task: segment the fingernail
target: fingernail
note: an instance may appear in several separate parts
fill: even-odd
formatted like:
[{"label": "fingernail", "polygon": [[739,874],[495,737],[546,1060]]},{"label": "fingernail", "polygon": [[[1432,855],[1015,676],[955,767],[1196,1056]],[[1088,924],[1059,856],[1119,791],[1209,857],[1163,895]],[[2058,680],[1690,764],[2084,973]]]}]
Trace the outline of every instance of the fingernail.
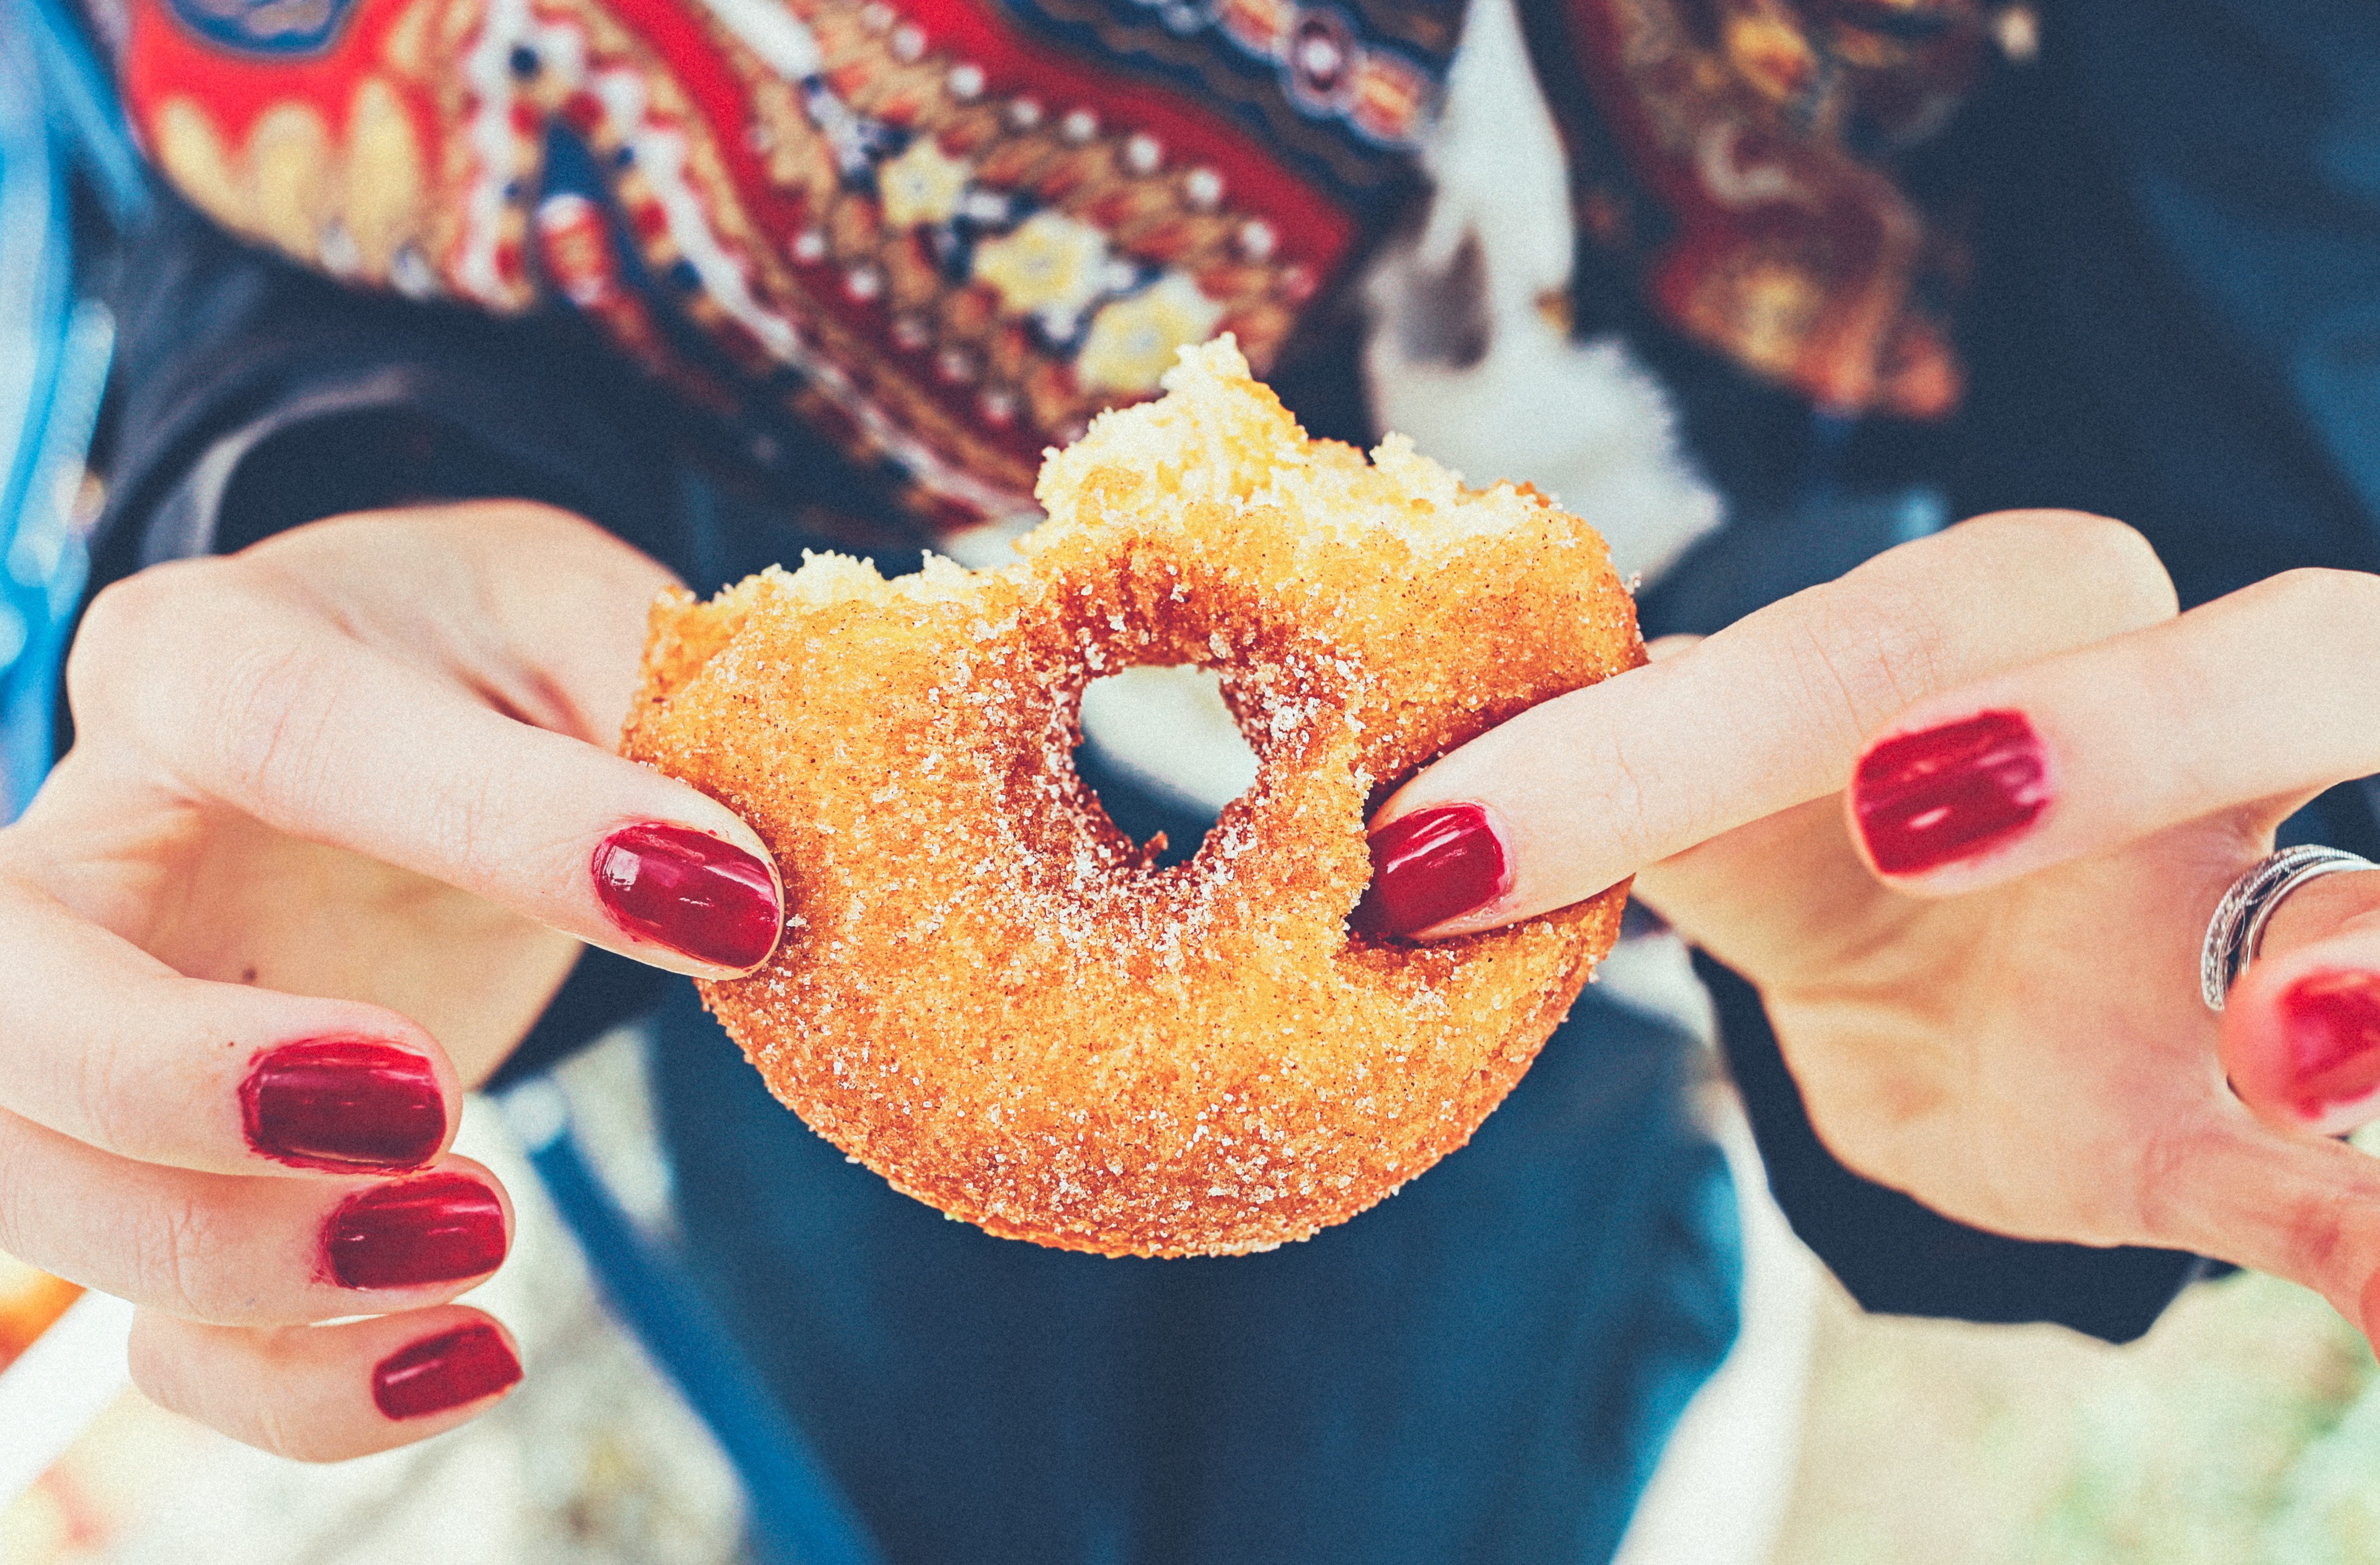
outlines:
[{"label": "fingernail", "polygon": [[323,1252],[329,1273],[340,1286],[352,1289],[406,1288],[474,1278],[495,1270],[505,1254],[505,1226],[501,1203],[490,1186],[470,1176],[445,1174],[383,1185],[351,1197],[334,1211],[324,1230]]},{"label": "fingernail", "polygon": [[1503,893],[1510,885],[1505,850],[1481,805],[1461,804],[1428,809],[1402,817],[1372,835],[1369,844],[1373,868],[1371,883],[1349,921],[1359,933],[1375,935],[1404,935],[1481,908]]},{"label": "fingernail", "polygon": [[393,1422],[425,1416],[476,1401],[521,1381],[523,1374],[519,1362],[501,1332],[484,1323],[473,1323],[421,1339],[382,1361],[372,1372],[372,1396],[377,1408]]},{"label": "fingernail", "polygon": [[2299,1115],[2309,1120],[2322,1119],[2330,1110],[2363,1100],[2380,1087],[2380,975],[2349,971],[2312,972],[2283,992],[2278,1004]]},{"label": "fingernail", "polygon": [[367,1040],[333,1038],[285,1045],[262,1056],[239,1088],[245,1129],[249,1144],[262,1155],[303,1168],[404,1169],[419,1166],[434,1156],[445,1138],[446,1111],[431,1061],[416,1053]]},{"label": "fingernail", "polygon": [[598,893],[608,913],[621,928],[702,961],[742,970],[759,965],[773,949],[782,923],[778,894],[767,865],[727,842],[686,827],[650,822],[621,828],[605,838],[593,854],[592,868]]},{"label": "fingernail", "polygon": [[1976,854],[2030,826],[2051,799],[2043,749],[2028,720],[2017,711],[1994,711],[1935,727],[1893,737],[1875,746],[1858,763],[1852,787],[1854,814],[1876,868],[1888,874],[1915,874]]}]

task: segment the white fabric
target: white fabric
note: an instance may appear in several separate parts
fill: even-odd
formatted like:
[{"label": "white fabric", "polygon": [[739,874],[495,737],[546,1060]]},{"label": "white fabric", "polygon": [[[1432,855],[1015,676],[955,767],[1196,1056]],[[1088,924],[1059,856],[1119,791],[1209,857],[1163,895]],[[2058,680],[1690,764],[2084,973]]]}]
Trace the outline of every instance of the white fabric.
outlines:
[{"label": "white fabric", "polygon": [[[1560,143],[1528,63],[1512,0],[1476,0],[1451,71],[1446,106],[1422,160],[1435,189],[1420,232],[1386,251],[1363,287],[1369,320],[1364,369],[1375,427],[1409,434],[1420,449],[1476,483],[1528,481],[1599,529],[1623,575],[1653,578],[1720,519],[1720,501],[1678,450],[1672,412],[1661,388],[1616,339],[1574,344],[1539,302],[1561,295],[1572,268],[1573,236]],[[1253,781],[1254,763],[1207,676],[1146,670],[1095,686],[1084,706],[1085,731],[1106,756],[1150,784],[1217,809]],[[1449,306],[1478,318],[1463,329],[1480,353],[1465,363],[1447,360]],[[1006,536],[969,536],[965,564],[1007,559]]]},{"label": "white fabric", "polygon": [[[1475,0],[1450,72],[1445,110],[1422,159],[1435,188],[1426,224],[1414,239],[1389,249],[1365,287],[1372,317],[1364,366],[1376,425],[1411,435],[1419,449],[1480,483],[1529,481],[1597,527],[1610,544],[1620,571],[1652,579],[1720,520],[1720,502],[1676,446],[1673,413],[1660,386],[1615,338],[1575,344],[1542,301],[1565,300],[1575,253],[1563,155],[1550,113],[1536,86],[1512,0]],[[1465,242],[1475,247],[1485,353],[1469,364],[1449,364],[1430,349],[1444,339],[1449,275],[1465,262]]]}]

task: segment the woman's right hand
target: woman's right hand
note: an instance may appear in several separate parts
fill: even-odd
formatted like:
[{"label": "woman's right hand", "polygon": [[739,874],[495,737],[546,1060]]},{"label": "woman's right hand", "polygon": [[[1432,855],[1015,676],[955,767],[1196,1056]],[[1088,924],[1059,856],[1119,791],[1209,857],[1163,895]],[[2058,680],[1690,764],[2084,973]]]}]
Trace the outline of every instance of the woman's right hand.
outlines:
[{"label": "woman's right hand", "polygon": [[1959,1222],[2022,1239],[2182,1250],[2287,1277],[2320,1292],[2380,1344],[2380,1161],[2329,1138],[2380,1116],[2380,871],[2327,876],[2291,896],[2220,1014],[2202,998],[2202,943],[2227,889],[2270,853],[2281,822],[2328,787],[2380,769],[2380,576],[2340,570],[2291,571],[2178,615],[2172,586],[2142,537],[2105,519],[2041,511],[1985,517],[1897,549],[1643,667],[1526,711],[1422,772],[1375,817],[1376,902],[1429,937],[1506,924],[1637,874],[1634,891],[1692,942],[1756,986],[1814,1130],[1843,1165]]},{"label": "woman's right hand", "polygon": [[764,961],[782,930],[782,888],[759,839],[723,805],[611,752],[636,682],[647,607],[669,573],[583,520],[528,503],[491,502],[343,517],[290,532],[236,556],[158,566],[101,593],[86,617],[67,667],[77,740],[19,823],[0,831],[0,1250],[140,1306],[131,1343],[135,1380],[153,1399],[251,1443],[306,1459],[337,1459],[408,1442],[473,1417],[520,1376],[516,1348],[491,1317],[448,1301],[496,1269],[510,1239],[510,1206],[487,1168],[448,1153],[464,1092],[517,1045],[587,941],[679,973],[731,976]]}]

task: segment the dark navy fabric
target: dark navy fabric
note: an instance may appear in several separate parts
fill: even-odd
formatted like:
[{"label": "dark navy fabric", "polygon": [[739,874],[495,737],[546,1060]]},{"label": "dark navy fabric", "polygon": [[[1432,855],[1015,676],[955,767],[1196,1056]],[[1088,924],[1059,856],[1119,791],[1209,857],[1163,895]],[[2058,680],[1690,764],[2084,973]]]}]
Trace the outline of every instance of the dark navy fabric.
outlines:
[{"label": "dark navy fabric", "polygon": [[1961,508],[2056,503],[2123,518],[2151,538],[2189,605],[2297,566],[2380,569],[2380,8],[2360,0],[2060,0],[2044,8],[2042,64],[2014,77],[1987,125],[1989,155],[1971,159],[1985,217],[1979,288],[1961,336],[1973,373],[1953,485]]},{"label": "dark navy fabric", "polygon": [[1303,1243],[1247,1258],[1118,1261],[997,1240],[895,1192],[777,1106],[736,1048],[681,988],[658,1017],[654,1068],[665,1139],[674,1149],[686,1253],[892,1560],[923,1562],[1346,1565],[1397,1560],[1589,1565],[1608,1559],[1672,1422],[1733,1338],[1739,1266],[1732,1191],[1717,1151],[1687,1124],[1679,1106],[1692,1045],[1672,1028],[1590,994],[1475,1140],[1378,1207]]}]

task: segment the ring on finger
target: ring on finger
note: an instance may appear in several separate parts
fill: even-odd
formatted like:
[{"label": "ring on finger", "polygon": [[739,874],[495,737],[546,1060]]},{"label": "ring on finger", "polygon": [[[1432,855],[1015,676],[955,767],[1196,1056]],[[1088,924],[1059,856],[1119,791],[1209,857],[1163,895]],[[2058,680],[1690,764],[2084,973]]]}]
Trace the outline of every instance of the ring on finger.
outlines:
[{"label": "ring on finger", "polygon": [[2222,898],[2207,927],[2202,949],[2202,998],[2211,1010],[2220,1012],[2240,975],[2259,953],[2268,922],[2289,894],[2313,879],[2334,873],[2380,868],[2359,855],[2336,849],[2308,845],[2281,850],[2265,858],[2236,879]]}]

